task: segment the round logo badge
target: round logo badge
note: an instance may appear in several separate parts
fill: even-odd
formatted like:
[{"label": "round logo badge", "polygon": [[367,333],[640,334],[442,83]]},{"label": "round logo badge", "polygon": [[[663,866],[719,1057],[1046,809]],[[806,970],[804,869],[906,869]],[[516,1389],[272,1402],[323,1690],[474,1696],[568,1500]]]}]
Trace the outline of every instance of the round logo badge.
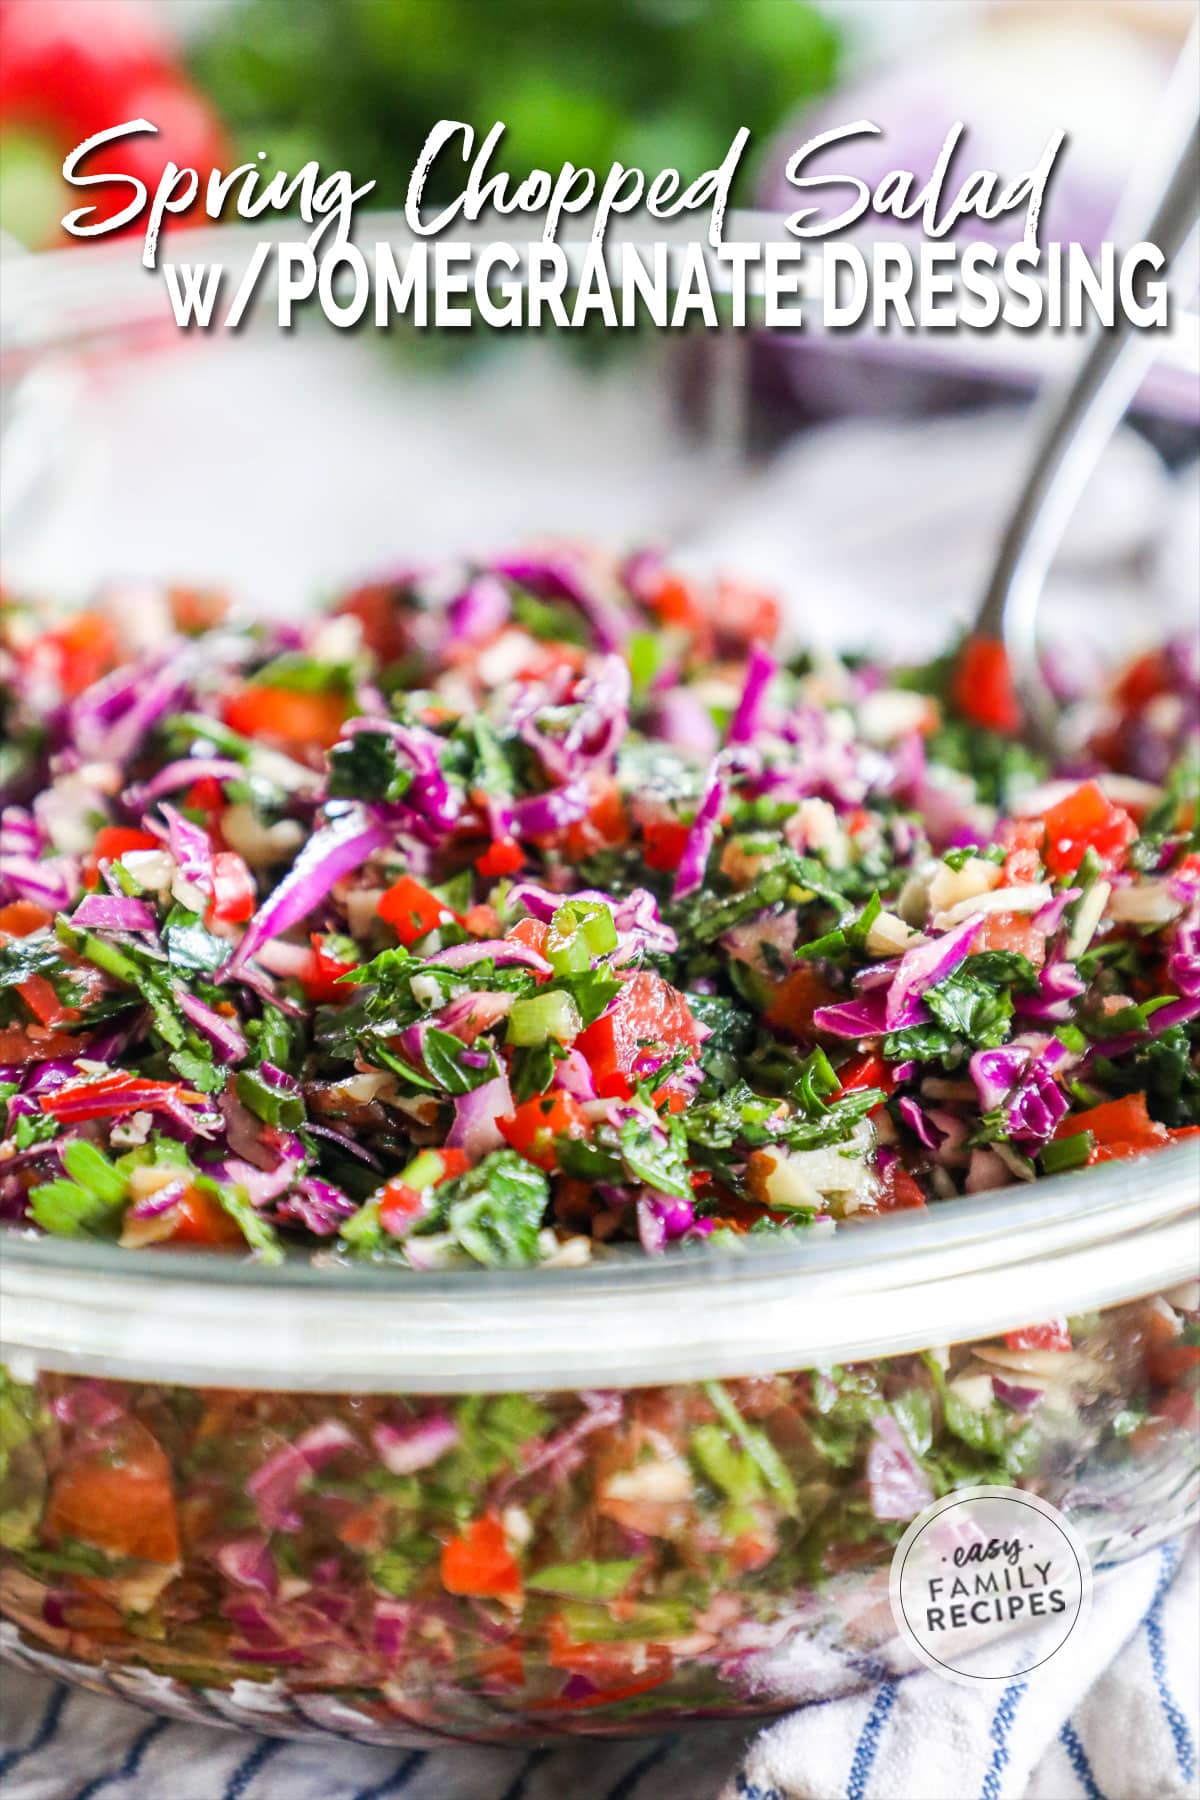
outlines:
[{"label": "round logo badge", "polygon": [[909,1526],[896,1550],[890,1570],[889,1596],[897,1630],[924,1664],[946,1678],[966,1684],[1002,1682],[1031,1674],[1079,1639],[1092,1596],[1092,1571],[1086,1547],[1061,1513],[1041,1497],[1006,1487],[983,1486],[955,1491],[922,1512]]}]

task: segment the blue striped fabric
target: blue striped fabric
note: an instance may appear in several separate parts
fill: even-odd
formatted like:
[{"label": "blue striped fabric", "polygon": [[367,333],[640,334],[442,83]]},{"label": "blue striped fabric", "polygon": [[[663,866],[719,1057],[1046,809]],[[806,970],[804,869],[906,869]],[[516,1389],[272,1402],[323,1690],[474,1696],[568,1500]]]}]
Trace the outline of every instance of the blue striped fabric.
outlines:
[{"label": "blue striped fabric", "polygon": [[406,1753],[388,1776],[381,1781],[362,1788],[355,1796],[355,1800],[387,1800],[403,1791],[423,1766],[427,1758],[427,1751],[417,1750]]},{"label": "blue striped fabric", "polygon": [[92,1800],[105,1789],[121,1781],[131,1779],[137,1774],[146,1751],[152,1743],[166,1731],[169,1722],[164,1718],[156,1718],[134,1740],[120,1766],[112,1771],[98,1775],[77,1791],[72,1800]]},{"label": "blue striped fabric", "polygon": [[1080,1739],[1069,1719],[1063,1726],[1059,1735],[1059,1739],[1087,1800],[1107,1800],[1097,1783],[1088,1757]]},{"label": "blue striped fabric", "polygon": [[242,1800],[264,1765],[285,1748],[285,1740],[268,1738],[259,1740],[256,1745],[231,1774],[222,1800]]},{"label": "blue striped fabric", "polygon": [[1179,1547],[1170,1543],[1160,1551],[1161,1571],[1152,1602],[1144,1624],[1156,1692],[1171,1735],[1180,1772],[1185,1782],[1191,1785],[1195,1780],[1197,1765],[1196,1746],[1186,1718],[1173,1696],[1168,1676],[1166,1643],[1162,1625],[1163,1605],[1179,1560]]},{"label": "blue striped fabric", "polygon": [[876,1758],[880,1737],[896,1699],[898,1683],[889,1679],[880,1686],[857,1743],[851,1765],[846,1791],[848,1800],[862,1800],[866,1792],[866,1785]]},{"label": "blue striped fabric", "polygon": [[632,1800],[644,1777],[668,1757],[676,1747],[677,1739],[671,1738],[658,1745],[629,1769],[609,1791],[606,1800]]},{"label": "blue striped fabric", "polygon": [[1014,1720],[1021,1698],[1028,1688],[1025,1680],[1015,1680],[1006,1686],[996,1707],[989,1729],[989,1737],[993,1746],[992,1756],[980,1792],[980,1800],[998,1800],[1003,1772],[1009,1761],[1008,1742]]},{"label": "blue striped fabric", "polygon": [[69,1690],[63,1687],[57,1687],[52,1690],[37,1730],[29,1744],[22,1749],[10,1751],[0,1757],[0,1780],[4,1779],[25,1759],[40,1752],[52,1742],[57,1732],[63,1709],[69,1696]]}]

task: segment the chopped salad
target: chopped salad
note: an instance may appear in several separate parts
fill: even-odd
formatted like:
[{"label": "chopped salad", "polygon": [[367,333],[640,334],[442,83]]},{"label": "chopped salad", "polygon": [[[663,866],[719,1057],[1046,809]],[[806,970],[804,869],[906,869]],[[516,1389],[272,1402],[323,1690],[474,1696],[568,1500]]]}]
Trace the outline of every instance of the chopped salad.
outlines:
[{"label": "chopped salad", "polygon": [[10,598],[0,612],[0,1215],[10,1226],[141,1247],[200,1246],[278,1258],[289,1246],[428,1269],[580,1264],[626,1241],[655,1256],[675,1244],[854,1227],[862,1219],[1140,1153],[1200,1131],[1200,866],[1196,644],[1167,644],[1064,706],[1071,755],[1052,770],[1024,745],[1000,647],[974,641],[922,669],[775,651],[777,604],[742,584],[686,578],[649,553],[619,563],[570,547],[478,564],[389,574],[302,623],[235,623],[218,595],[174,590],[125,644],[116,613],[99,608],[56,622]]}]

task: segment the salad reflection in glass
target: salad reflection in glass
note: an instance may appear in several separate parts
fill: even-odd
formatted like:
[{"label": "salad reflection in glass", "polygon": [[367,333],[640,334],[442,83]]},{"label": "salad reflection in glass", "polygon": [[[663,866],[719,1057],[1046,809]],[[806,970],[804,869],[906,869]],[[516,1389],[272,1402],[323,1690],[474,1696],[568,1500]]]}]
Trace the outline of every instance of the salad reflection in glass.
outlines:
[{"label": "salad reflection in glass", "polygon": [[303,625],[229,627],[213,595],[165,595],[161,639],[130,662],[102,611],[48,626],[12,601],[3,611],[3,874],[0,889],[0,1209],[10,1225],[147,1246],[200,1245],[275,1259],[290,1244],[424,1268],[579,1263],[626,1239],[650,1253],[703,1236],[822,1230],[1152,1148],[1197,1129],[1200,1118],[1200,857],[1196,854],[1195,661],[1180,644],[1143,656],[1089,706],[1076,764],[1049,771],[1022,746],[1002,655],[979,643],[920,671],[773,655],[774,601],[737,584],[687,582],[648,554],[617,564],[569,550],[380,580]]}]

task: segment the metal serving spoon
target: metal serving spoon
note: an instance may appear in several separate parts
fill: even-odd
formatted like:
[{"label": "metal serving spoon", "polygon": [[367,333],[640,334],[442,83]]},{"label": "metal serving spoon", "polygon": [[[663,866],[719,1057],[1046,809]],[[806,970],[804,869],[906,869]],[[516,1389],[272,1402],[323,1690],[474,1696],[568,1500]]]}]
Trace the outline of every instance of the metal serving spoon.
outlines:
[{"label": "metal serving spoon", "polygon": [[[1094,337],[1073,377],[1047,400],[1025,477],[1003,531],[974,626],[974,638],[1002,643],[1030,734],[1046,749],[1053,749],[1060,709],[1043,676],[1038,650],[1037,617],[1044,584],[1057,547],[1081,493],[1102,452],[1125,413],[1156,354],[1155,331],[1135,329],[1122,313]],[[1200,218],[1200,122],[1195,115],[1195,85],[1191,62],[1198,38],[1194,31],[1180,63],[1188,88],[1186,117],[1172,135],[1169,171],[1149,223],[1139,232],[1122,232],[1121,242],[1149,241],[1162,251],[1169,271]]]}]

